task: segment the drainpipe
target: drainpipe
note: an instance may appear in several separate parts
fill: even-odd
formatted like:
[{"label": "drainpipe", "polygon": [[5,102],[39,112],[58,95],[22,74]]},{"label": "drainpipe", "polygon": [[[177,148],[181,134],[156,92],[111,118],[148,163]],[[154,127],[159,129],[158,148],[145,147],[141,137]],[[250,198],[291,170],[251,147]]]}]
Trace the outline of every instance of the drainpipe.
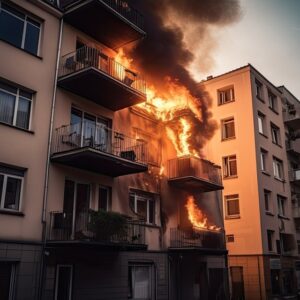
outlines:
[{"label": "drainpipe", "polygon": [[63,25],[63,18],[60,19],[60,24],[58,42],[56,61],[56,65],[54,78],[53,93],[51,109],[50,122],[49,132],[48,137],[48,142],[47,155],[45,175],[43,200],[42,217],[41,221],[43,226],[42,231],[42,248],[40,268],[39,278],[39,282],[38,299],[42,299],[45,267],[45,254],[46,242],[47,208],[49,177],[50,160],[53,131],[54,115],[56,99],[58,73],[60,57],[62,39]]}]

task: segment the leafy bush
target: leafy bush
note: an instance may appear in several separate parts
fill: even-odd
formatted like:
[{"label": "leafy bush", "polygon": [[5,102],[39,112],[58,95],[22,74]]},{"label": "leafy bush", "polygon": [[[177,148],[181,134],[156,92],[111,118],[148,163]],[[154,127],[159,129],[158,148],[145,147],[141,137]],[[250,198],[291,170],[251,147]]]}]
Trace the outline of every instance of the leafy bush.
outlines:
[{"label": "leafy bush", "polygon": [[126,239],[127,227],[127,220],[124,216],[119,213],[100,210],[101,211],[91,211],[90,214],[91,218],[90,219],[89,229],[94,233],[96,240],[107,241]]}]

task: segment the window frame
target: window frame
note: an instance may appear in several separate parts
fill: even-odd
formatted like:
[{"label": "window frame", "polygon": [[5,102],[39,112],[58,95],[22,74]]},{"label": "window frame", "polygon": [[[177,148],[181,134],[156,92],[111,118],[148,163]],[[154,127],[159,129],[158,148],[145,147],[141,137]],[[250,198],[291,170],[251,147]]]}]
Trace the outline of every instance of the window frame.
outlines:
[{"label": "window frame", "polygon": [[[235,121],[234,117],[229,117],[225,119],[222,119],[221,122],[221,140],[223,141],[233,139],[237,138],[236,137],[235,125]],[[226,125],[228,125],[229,123],[232,127],[233,126],[233,133],[235,133],[231,136],[226,136]],[[232,123],[233,125],[231,125]]]},{"label": "window frame", "polygon": [[266,173],[268,172],[267,167],[267,163],[268,151],[262,148],[260,148],[260,165],[261,171]]},{"label": "window frame", "polygon": [[[225,156],[222,158],[223,162],[223,178],[225,179],[230,178],[234,178],[238,176],[237,159],[236,153],[232,155]],[[236,167],[236,174],[231,174],[230,167],[230,163],[233,161],[235,161]],[[233,158],[234,156],[234,160]]]},{"label": "window frame", "polygon": [[[7,7],[3,7],[3,2],[1,0],[0,3],[0,13],[2,10],[6,13],[23,22],[21,45],[16,45],[9,41],[0,38],[0,40],[4,41],[9,44],[30,54],[39,57],[40,55],[41,42],[42,30],[42,21],[41,19],[40,21],[38,17],[32,15],[21,8],[16,7],[9,4],[5,3],[4,4]],[[27,35],[27,27],[29,22],[32,26],[33,26],[39,29],[37,46],[37,50],[36,53],[34,53],[25,48],[26,39]],[[20,14],[24,15],[24,18],[19,17],[21,16],[16,15],[16,13],[20,13]],[[38,26],[32,22],[36,22],[40,25]]]},{"label": "window frame", "polygon": [[[140,201],[146,201],[147,209],[147,213],[145,223],[149,225],[156,225],[156,201],[157,203],[156,199],[155,194],[144,192],[142,191],[133,190],[129,191],[129,198],[132,197],[134,197],[134,201],[132,209],[137,215],[140,215],[137,210],[137,202]],[[152,202],[153,206],[153,222],[150,222],[150,202]]]},{"label": "window frame", "polygon": [[[273,205],[271,195],[272,197],[272,192],[270,190],[264,189],[263,192],[264,197],[265,211],[269,213],[273,213]],[[268,195],[267,197],[265,196]]]},{"label": "window frame", "polygon": [[280,128],[274,124],[275,123],[270,122],[270,127],[271,133],[272,143],[278,146],[281,146],[282,145],[281,140]]},{"label": "window frame", "polygon": [[286,197],[279,194],[277,194],[277,202],[278,216],[282,217],[286,217],[286,209],[287,199]]},{"label": "window frame", "polygon": [[104,185],[100,184],[98,186],[98,208],[99,212],[101,210],[100,205],[100,189],[105,189],[107,191],[106,206],[106,210],[103,211],[111,211],[112,207],[112,188],[109,186]]},{"label": "window frame", "polygon": [[264,136],[267,136],[266,133],[265,115],[259,111],[258,110],[257,119],[258,129],[258,133]]},{"label": "window frame", "polygon": [[[240,218],[241,212],[240,207],[239,194],[230,194],[228,195],[224,195],[225,213],[226,220],[227,219],[235,219]],[[228,207],[228,202],[230,202],[231,201],[237,201],[238,205],[238,213],[234,214],[229,214]]]},{"label": "window frame", "polygon": [[284,181],[284,172],[283,161],[274,156],[273,157],[273,175],[275,179],[282,181]]},{"label": "window frame", "polygon": [[270,252],[274,252],[275,250],[274,244],[275,236],[275,231],[273,230],[267,229],[267,241],[268,251]]},{"label": "window frame", "polygon": [[71,300],[72,299],[73,289],[74,266],[71,264],[57,264],[56,269],[55,285],[54,298],[56,300],[57,300],[58,295],[58,291],[59,275],[59,269],[62,267],[67,267],[71,269],[70,283],[69,292],[69,299],[65,299],[67,300]]},{"label": "window frame", "polygon": [[263,91],[263,83],[261,82],[257,79],[255,79],[255,90],[256,98],[263,102],[264,102]]},{"label": "window frame", "polygon": [[[5,173],[0,171],[0,176],[1,176],[5,177],[3,179],[2,189],[0,192],[0,211],[20,212],[22,211],[23,193],[24,181],[24,177],[10,174]],[[8,177],[13,178],[20,180],[21,180],[20,194],[19,197],[19,204],[18,209],[14,209],[6,208],[4,207],[5,203],[6,192],[7,186],[7,181]]]},{"label": "window frame", "polygon": [[[235,101],[235,95],[234,86],[232,85],[230,86],[224,87],[217,90],[218,107],[225,104],[230,103]],[[230,100],[227,100],[226,102],[226,92],[229,91],[230,96]]]},{"label": "window frame", "polygon": [[278,101],[277,96],[268,89],[268,101],[269,107],[273,112],[278,113]]},{"label": "window frame", "polygon": [[[0,121],[0,123],[9,125],[23,130],[30,131],[31,129],[32,118],[33,102],[34,92],[32,91],[27,90],[23,88],[20,88],[16,85],[0,81],[0,91],[6,93],[15,97],[14,109],[12,117],[12,123],[8,123],[3,121]],[[27,98],[28,97],[21,96],[23,98],[30,102],[30,106],[28,124],[28,128],[24,128],[19,126],[17,126],[17,117],[19,105],[20,98],[20,91],[23,91],[31,94],[31,99]],[[5,85],[12,88],[16,90],[16,93],[14,93],[1,87],[1,82],[5,87]],[[0,110],[0,114],[1,116],[1,112]]]},{"label": "window frame", "polygon": [[8,300],[13,300],[15,296],[15,292],[16,278],[17,264],[16,262],[8,261],[0,261],[0,266],[1,268],[1,263],[9,264],[10,266],[10,273],[9,277],[10,277],[8,296]]},{"label": "window frame", "polygon": [[[129,276],[133,275],[131,273],[135,268],[141,267],[148,268],[149,280],[149,286],[150,298],[147,298],[147,300],[153,300],[155,299],[156,289],[156,282],[154,266],[153,264],[145,263],[133,262],[129,262],[128,267],[128,299],[133,299],[131,300],[139,299],[143,299],[141,298],[134,298],[134,294],[133,292],[134,288],[134,284],[129,278]],[[130,282],[133,285],[131,286],[130,287]]]}]

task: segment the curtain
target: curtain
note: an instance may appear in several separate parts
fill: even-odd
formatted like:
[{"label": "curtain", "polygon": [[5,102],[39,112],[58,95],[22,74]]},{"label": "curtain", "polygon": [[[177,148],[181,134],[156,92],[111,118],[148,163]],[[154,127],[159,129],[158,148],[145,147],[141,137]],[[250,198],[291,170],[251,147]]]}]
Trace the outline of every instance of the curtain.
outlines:
[{"label": "curtain", "polygon": [[0,91],[0,121],[3,122],[13,125],[13,118],[15,105],[16,97],[3,91]]}]

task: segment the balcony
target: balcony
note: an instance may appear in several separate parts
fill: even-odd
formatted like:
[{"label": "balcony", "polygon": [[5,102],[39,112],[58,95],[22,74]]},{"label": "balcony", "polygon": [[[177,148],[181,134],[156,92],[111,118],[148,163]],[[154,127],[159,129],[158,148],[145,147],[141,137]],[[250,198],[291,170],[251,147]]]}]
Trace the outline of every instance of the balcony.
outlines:
[{"label": "balcony", "polygon": [[64,21],[104,44],[114,49],[118,48],[124,45],[142,38],[147,34],[144,31],[144,18],[138,11],[133,8],[124,0],[86,0],[82,1],[70,0],[61,0],[61,6],[64,11]]},{"label": "balcony", "polygon": [[55,130],[53,140],[51,160],[54,162],[73,167],[113,177],[142,172],[148,171],[147,160],[147,147],[145,143],[135,139],[128,137],[121,133],[112,130],[104,126],[92,124],[87,123],[71,125],[63,126]]},{"label": "balcony", "polygon": [[195,157],[189,156],[185,156],[183,157],[179,157],[168,161],[168,180],[170,184],[182,189],[194,191],[193,190],[204,192],[207,192],[219,190],[223,189],[221,175],[221,171],[220,167],[206,160]]},{"label": "balcony", "polygon": [[216,232],[218,231],[198,230],[195,229],[185,230],[174,228],[170,228],[170,246],[169,250],[197,250],[222,252],[226,251],[224,236],[224,231]]},{"label": "balcony", "polygon": [[286,149],[288,153],[295,155],[299,155],[300,153],[300,139],[295,139],[297,140],[287,140],[286,143]]},{"label": "balcony", "polygon": [[283,111],[283,115],[284,121],[288,126],[294,130],[299,130],[300,128],[300,106],[299,104],[296,108],[294,105],[290,105]]},{"label": "balcony", "polygon": [[[137,221],[130,220],[125,217],[115,213],[100,211],[101,212],[90,211],[88,212],[81,212],[76,214],[61,212],[50,212],[50,220],[47,235],[47,240],[48,244],[59,246],[76,245],[81,246],[98,246],[102,248],[140,249],[146,249],[147,247],[145,243],[145,226]],[[95,214],[98,214],[95,219]],[[116,220],[116,215],[119,215]]]},{"label": "balcony", "polygon": [[126,68],[97,49],[91,48],[85,46],[73,52],[66,55],[61,58],[58,80],[58,86],[80,96],[88,99],[111,110],[116,111],[146,101],[146,84],[144,79],[138,74]]},{"label": "balcony", "polygon": [[290,181],[295,184],[300,185],[300,169],[293,169],[295,170],[291,170],[289,173]]}]

